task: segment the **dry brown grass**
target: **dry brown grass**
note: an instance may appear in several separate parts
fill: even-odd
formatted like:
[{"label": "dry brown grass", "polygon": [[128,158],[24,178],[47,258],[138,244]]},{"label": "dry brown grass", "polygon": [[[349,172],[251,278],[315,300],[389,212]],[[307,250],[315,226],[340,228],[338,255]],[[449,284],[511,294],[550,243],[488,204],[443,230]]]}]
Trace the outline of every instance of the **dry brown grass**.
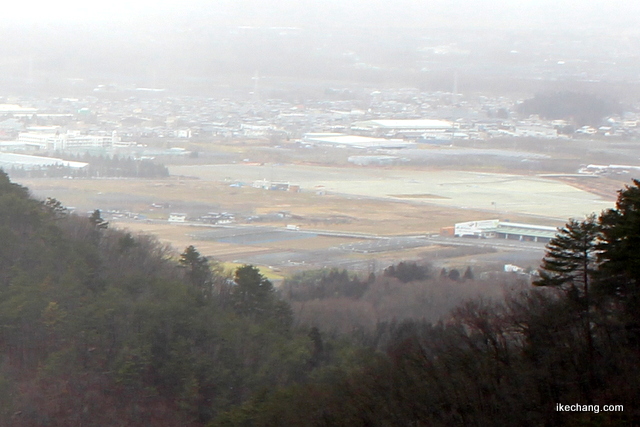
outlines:
[{"label": "dry brown grass", "polygon": [[586,179],[570,177],[562,177],[557,179],[578,189],[595,194],[605,199],[613,201],[616,200],[618,191],[622,189],[628,182],[603,177],[596,179]]}]

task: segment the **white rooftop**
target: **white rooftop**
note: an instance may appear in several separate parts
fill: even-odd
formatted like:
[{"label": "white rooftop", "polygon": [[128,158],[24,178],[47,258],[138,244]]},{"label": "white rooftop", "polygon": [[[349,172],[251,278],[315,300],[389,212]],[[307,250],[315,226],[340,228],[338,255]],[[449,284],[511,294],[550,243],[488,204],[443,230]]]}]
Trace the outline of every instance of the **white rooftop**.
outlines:
[{"label": "white rooftop", "polygon": [[354,126],[364,126],[388,128],[401,129],[414,129],[419,128],[430,129],[453,128],[453,123],[446,120],[424,119],[397,119],[395,120],[371,120],[354,123]]},{"label": "white rooftop", "polygon": [[13,113],[33,113],[37,112],[37,109],[35,108],[22,107],[18,105],[14,104],[0,104],[0,114]]},{"label": "white rooftop", "polygon": [[13,166],[28,169],[36,167],[41,167],[59,165],[76,169],[82,168],[88,165],[88,163],[72,161],[67,161],[62,159],[50,157],[37,156],[9,153],[0,153],[0,166],[4,166],[9,167]]},{"label": "white rooftop", "polygon": [[410,146],[415,144],[405,142],[400,139],[388,139],[353,135],[335,134],[307,134],[303,137],[305,142],[325,144],[329,144],[350,146],[358,148],[387,148],[391,147],[396,148],[402,148]]}]

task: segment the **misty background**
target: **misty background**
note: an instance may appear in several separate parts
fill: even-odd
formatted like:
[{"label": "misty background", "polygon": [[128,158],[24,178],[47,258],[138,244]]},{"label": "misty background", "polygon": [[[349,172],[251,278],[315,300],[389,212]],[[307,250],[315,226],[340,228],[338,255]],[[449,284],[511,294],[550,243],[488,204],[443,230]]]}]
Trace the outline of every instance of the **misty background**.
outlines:
[{"label": "misty background", "polygon": [[164,88],[174,94],[221,95],[238,88],[252,90],[258,78],[264,97],[272,91],[298,91],[308,97],[316,86],[345,83],[411,86],[426,90],[452,90],[455,74],[459,92],[490,91],[495,93],[532,92],[571,85],[578,89],[626,97],[637,93],[640,32],[635,25],[640,5],[631,1],[606,2],[498,1],[277,1],[242,1],[134,2],[26,2],[4,7],[0,36],[0,88],[6,95],[85,95],[99,86]]}]

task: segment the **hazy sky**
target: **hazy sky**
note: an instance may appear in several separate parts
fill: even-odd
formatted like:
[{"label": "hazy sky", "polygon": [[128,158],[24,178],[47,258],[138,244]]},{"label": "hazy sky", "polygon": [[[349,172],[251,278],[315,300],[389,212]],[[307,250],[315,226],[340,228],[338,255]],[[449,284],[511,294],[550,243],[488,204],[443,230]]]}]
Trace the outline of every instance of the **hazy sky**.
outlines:
[{"label": "hazy sky", "polygon": [[234,25],[296,25],[325,24],[407,26],[482,26],[501,25],[517,28],[536,27],[545,25],[594,28],[635,28],[640,12],[640,3],[636,0],[398,0],[182,0],[70,0],[45,1],[27,0],[4,3],[2,7],[2,20],[7,21],[32,23],[55,22],[103,22],[110,23],[181,19],[185,18],[207,20]]}]

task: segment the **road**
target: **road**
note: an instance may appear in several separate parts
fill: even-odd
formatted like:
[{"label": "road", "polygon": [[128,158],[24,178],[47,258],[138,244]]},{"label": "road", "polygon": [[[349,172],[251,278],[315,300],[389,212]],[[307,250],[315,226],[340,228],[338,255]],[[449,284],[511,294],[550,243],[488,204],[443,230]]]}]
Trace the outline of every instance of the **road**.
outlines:
[{"label": "road", "polygon": [[[544,255],[545,245],[540,243],[512,240],[463,238],[434,235],[414,235],[386,236],[373,234],[342,232],[327,230],[293,230],[282,227],[258,225],[216,225],[197,223],[182,223],[186,232],[196,240],[204,240],[243,246],[257,246],[269,248],[271,244],[292,240],[312,239],[318,236],[339,237],[353,240],[325,248],[317,249],[283,249],[283,244],[257,253],[248,251],[225,261],[267,266],[280,269],[295,269],[342,268],[358,271],[373,271],[387,267],[384,263],[399,262],[409,249],[424,248],[426,253],[429,247],[434,263],[446,263],[451,257],[471,255],[476,263],[490,262],[494,264],[505,263],[524,264],[535,266]],[[470,252],[456,250],[465,247],[470,248]],[[437,247],[443,250],[432,250]]]}]

